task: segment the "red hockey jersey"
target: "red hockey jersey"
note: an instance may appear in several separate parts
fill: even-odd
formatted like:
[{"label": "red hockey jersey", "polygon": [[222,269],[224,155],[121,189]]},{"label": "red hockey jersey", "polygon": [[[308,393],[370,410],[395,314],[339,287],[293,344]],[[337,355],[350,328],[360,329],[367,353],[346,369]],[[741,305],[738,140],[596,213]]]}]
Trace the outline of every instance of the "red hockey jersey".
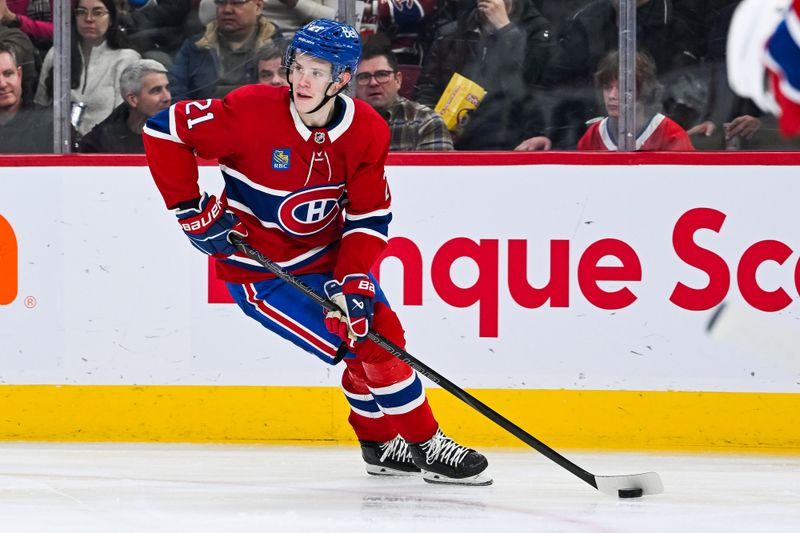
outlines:
[{"label": "red hockey jersey", "polygon": [[[221,200],[246,225],[248,243],[293,273],[332,272],[339,281],[347,274],[366,273],[387,243],[391,199],[384,172],[390,137],[387,123],[367,103],[339,95],[337,118],[326,128],[310,129],[303,124],[290,98],[288,88],[263,85],[247,85],[230,93],[222,100],[180,101],[149,120],[144,129],[144,144],[151,172],[168,208],[200,196],[196,156],[218,160],[225,184]],[[217,274],[222,280],[244,283],[273,277],[268,271],[243,254],[217,260]]]},{"label": "red hockey jersey", "polygon": [[781,111],[779,124],[782,133],[786,136],[793,136],[800,135],[800,0],[794,0],[784,19],[778,26],[768,42],[765,57],[765,63],[769,73],[770,83],[777,103]]},{"label": "red hockey jersey", "polygon": [[[650,120],[636,140],[636,150],[643,151],[690,151],[694,150],[688,135],[678,124],[662,114],[658,113]],[[608,122],[610,118],[606,117],[601,120],[593,123],[579,141],[577,146],[578,150],[595,150],[614,151],[618,150],[616,143],[609,132]]]}]

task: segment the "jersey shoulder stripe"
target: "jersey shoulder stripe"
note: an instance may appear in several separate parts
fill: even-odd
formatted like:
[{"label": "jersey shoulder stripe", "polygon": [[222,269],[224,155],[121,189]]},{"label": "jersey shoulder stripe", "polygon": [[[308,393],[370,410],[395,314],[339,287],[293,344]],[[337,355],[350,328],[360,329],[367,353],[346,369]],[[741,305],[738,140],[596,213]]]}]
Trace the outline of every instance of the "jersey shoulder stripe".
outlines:
[{"label": "jersey shoulder stripe", "polygon": [[173,104],[168,108],[161,111],[149,119],[146,123],[143,129],[143,133],[154,137],[175,142],[180,144],[184,144],[176,132],[175,123],[175,106],[178,104]]}]

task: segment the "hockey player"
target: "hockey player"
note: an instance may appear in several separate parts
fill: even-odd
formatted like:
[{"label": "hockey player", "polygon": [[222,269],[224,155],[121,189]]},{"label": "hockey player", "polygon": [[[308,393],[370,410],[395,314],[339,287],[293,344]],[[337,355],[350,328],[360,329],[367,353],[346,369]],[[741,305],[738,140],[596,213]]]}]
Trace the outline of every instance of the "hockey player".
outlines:
[{"label": "hockey player", "polygon": [[769,76],[769,81],[774,97],[779,109],[777,113],[782,134],[788,137],[800,135],[800,0],[793,0],[792,4],[787,10],[784,18],[768,41],[765,63]]},{"label": "hockey player", "polygon": [[[637,52],[636,61],[637,106],[636,111],[636,150],[647,151],[661,150],[682,151],[695,150],[687,133],[675,122],[661,113],[654,112],[660,105],[660,86],[657,79],[655,62],[647,53]],[[604,102],[608,116],[592,123],[577,145],[578,150],[598,150],[617,151],[617,144],[620,101],[619,86],[619,53],[615,51],[608,54],[600,61],[595,77],[596,84],[602,91]]]},{"label": "hockey player", "polygon": [[[359,440],[369,474],[407,475],[421,471],[426,482],[490,485],[485,456],[444,436],[433,416],[417,372],[364,337],[371,327],[398,345],[405,346],[401,324],[369,270],[387,242],[391,197],[383,170],[389,146],[389,131],[385,121],[366,103],[341,94],[355,73],[360,57],[360,39],[353,27],[327,19],[317,19],[296,32],[285,56],[289,87],[250,85],[233,91],[222,100],[180,101],[150,120],[145,129],[145,146],[150,170],[168,208],[174,209],[181,227],[194,246],[216,258],[216,271],[242,310],[270,330],[330,364],[345,352],[342,386],[351,408],[349,420]],[[244,235],[250,244],[337,303],[342,312],[323,314],[318,305],[238,251],[227,240],[231,230]],[[196,156],[218,160],[226,185],[220,199],[199,190]]]},{"label": "hockey player", "polygon": [[733,91],[739,95],[753,100],[762,111],[768,112],[778,117],[781,133],[787,137],[800,136],[800,0],[743,0],[737,7],[732,20],[727,43],[727,62],[729,83]]}]

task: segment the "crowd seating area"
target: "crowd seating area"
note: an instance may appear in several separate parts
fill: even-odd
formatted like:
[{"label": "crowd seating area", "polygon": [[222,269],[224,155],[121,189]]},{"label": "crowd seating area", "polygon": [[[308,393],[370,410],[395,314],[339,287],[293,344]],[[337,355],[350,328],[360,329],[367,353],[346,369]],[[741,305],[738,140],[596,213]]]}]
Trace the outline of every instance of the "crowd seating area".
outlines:
[{"label": "crowd seating area", "polygon": [[[478,103],[447,125],[454,150],[615,150],[620,102],[618,71],[618,0],[377,0],[355,3],[364,49],[391,51],[397,65],[390,78],[372,77],[365,82],[377,89],[388,80],[398,81],[397,96],[439,111],[455,77],[462,77],[482,90]],[[248,83],[288,84],[281,60],[287,43],[298,28],[317,17],[337,17],[338,0],[73,0],[71,11],[71,150],[75,152],[141,153],[141,129],[146,119],[177,100],[224,97],[229,91]],[[800,140],[781,137],[775,117],[762,113],[752,101],[737,96],[729,87],[726,58],[727,35],[738,0],[639,0],[637,9],[636,112],[637,150],[797,150]],[[54,70],[52,0],[0,0],[0,153],[52,153]],[[349,95],[358,98],[355,81]]]}]

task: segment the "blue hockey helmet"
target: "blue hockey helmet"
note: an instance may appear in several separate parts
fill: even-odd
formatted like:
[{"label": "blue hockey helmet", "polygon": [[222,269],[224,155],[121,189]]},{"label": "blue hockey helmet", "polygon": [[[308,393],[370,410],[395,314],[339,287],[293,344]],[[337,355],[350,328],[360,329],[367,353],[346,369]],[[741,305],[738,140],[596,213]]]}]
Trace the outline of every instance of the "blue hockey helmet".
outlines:
[{"label": "blue hockey helmet", "polygon": [[352,27],[346,24],[329,19],[321,18],[313,21],[300,28],[294,35],[293,39],[286,52],[285,65],[290,68],[296,53],[307,54],[331,63],[333,80],[338,82],[342,72],[349,69],[354,77],[361,55],[361,41],[358,32]]}]

